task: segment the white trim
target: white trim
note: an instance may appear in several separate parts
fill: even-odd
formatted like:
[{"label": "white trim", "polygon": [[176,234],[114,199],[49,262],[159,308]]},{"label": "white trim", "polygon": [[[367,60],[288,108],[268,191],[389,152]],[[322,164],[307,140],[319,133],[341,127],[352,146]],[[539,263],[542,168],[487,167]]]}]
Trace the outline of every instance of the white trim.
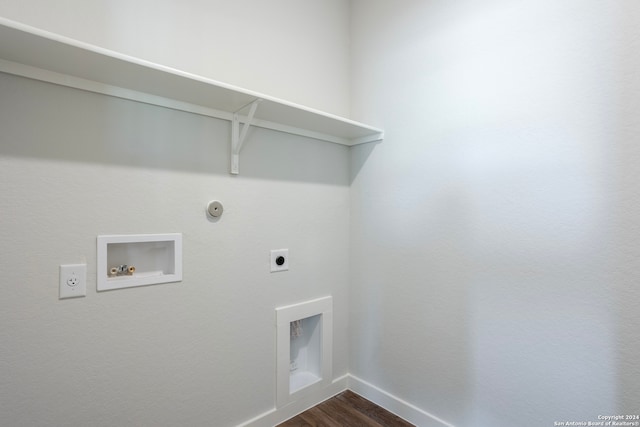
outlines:
[{"label": "white trim", "polygon": [[350,374],[349,373],[348,389],[356,393],[400,417],[420,427],[456,427],[434,415],[427,412],[376,386]]},{"label": "white trim", "polygon": [[346,145],[353,146],[360,145],[368,143],[381,141],[384,140],[384,132],[380,132],[380,133],[373,135],[366,136],[349,140],[349,142],[344,144]]},{"label": "white trim", "polygon": [[279,408],[274,408],[239,425],[236,427],[273,427],[305,411],[346,390],[350,390],[415,425],[421,427],[455,427],[455,426],[391,394],[372,384],[350,374],[347,374],[336,379],[327,387],[312,396],[306,397]]},{"label": "white trim", "polygon": [[346,390],[349,376],[348,374],[333,380],[329,386],[311,396],[304,397],[282,407],[274,408],[243,423],[236,427],[273,427],[325,401]]}]

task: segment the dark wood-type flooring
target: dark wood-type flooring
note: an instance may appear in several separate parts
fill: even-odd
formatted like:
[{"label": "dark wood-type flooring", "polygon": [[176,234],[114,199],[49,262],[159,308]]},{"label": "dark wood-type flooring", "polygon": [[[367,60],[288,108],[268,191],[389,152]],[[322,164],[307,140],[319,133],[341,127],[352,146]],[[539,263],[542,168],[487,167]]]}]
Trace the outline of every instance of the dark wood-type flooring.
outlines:
[{"label": "dark wood-type flooring", "polygon": [[352,392],[347,390],[283,423],[277,427],[400,427],[414,427],[413,425],[362,397]]}]

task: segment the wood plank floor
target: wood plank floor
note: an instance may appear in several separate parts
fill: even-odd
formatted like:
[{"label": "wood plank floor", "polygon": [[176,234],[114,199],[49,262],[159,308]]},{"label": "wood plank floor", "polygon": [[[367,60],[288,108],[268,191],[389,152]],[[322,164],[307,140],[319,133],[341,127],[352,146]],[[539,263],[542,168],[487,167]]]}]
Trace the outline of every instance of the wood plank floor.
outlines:
[{"label": "wood plank floor", "polygon": [[414,427],[413,425],[358,395],[347,390],[283,423],[276,427]]}]

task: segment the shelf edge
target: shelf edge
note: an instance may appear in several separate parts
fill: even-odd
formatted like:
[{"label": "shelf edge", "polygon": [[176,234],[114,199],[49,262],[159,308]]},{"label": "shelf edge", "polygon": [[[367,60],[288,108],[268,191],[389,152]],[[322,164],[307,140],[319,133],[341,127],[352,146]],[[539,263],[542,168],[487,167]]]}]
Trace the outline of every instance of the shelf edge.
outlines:
[{"label": "shelf edge", "polygon": [[[339,116],[235,86],[120,53],[64,36],[4,18],[0,16],[0,26],[13,30],[19,33],[36,37],[43,40],[47,40],[114,60],[139,66],[187,80],[195,81],[258,99],[262,99],[278,105],[293,109],[359,129],[361,132],[346,132],[342,135],[350,133],[368,134],[360,137],[351,138],[262,119],[256,119],[253,124],[259,127],[349,146],[381,140],[384,134],[380,129]],[[139,91],[54,71],[0,58],[0,72],[114,97],[230,121],[233,119],[233,112],[222,110],[158,95],[144,91]]]}]

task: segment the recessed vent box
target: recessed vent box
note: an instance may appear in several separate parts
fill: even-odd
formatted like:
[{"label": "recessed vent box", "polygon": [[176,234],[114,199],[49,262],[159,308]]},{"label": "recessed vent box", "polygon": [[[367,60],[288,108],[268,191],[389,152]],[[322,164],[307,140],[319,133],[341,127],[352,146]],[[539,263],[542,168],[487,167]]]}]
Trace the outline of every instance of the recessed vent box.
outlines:
[{"label": "recessed vent box", "polygon": [[278,406],[284,406],[290,402],[314,393],[331,383],[332,368],[332,299],[330,296],[276,309],[277,317],[277,402]]}]

